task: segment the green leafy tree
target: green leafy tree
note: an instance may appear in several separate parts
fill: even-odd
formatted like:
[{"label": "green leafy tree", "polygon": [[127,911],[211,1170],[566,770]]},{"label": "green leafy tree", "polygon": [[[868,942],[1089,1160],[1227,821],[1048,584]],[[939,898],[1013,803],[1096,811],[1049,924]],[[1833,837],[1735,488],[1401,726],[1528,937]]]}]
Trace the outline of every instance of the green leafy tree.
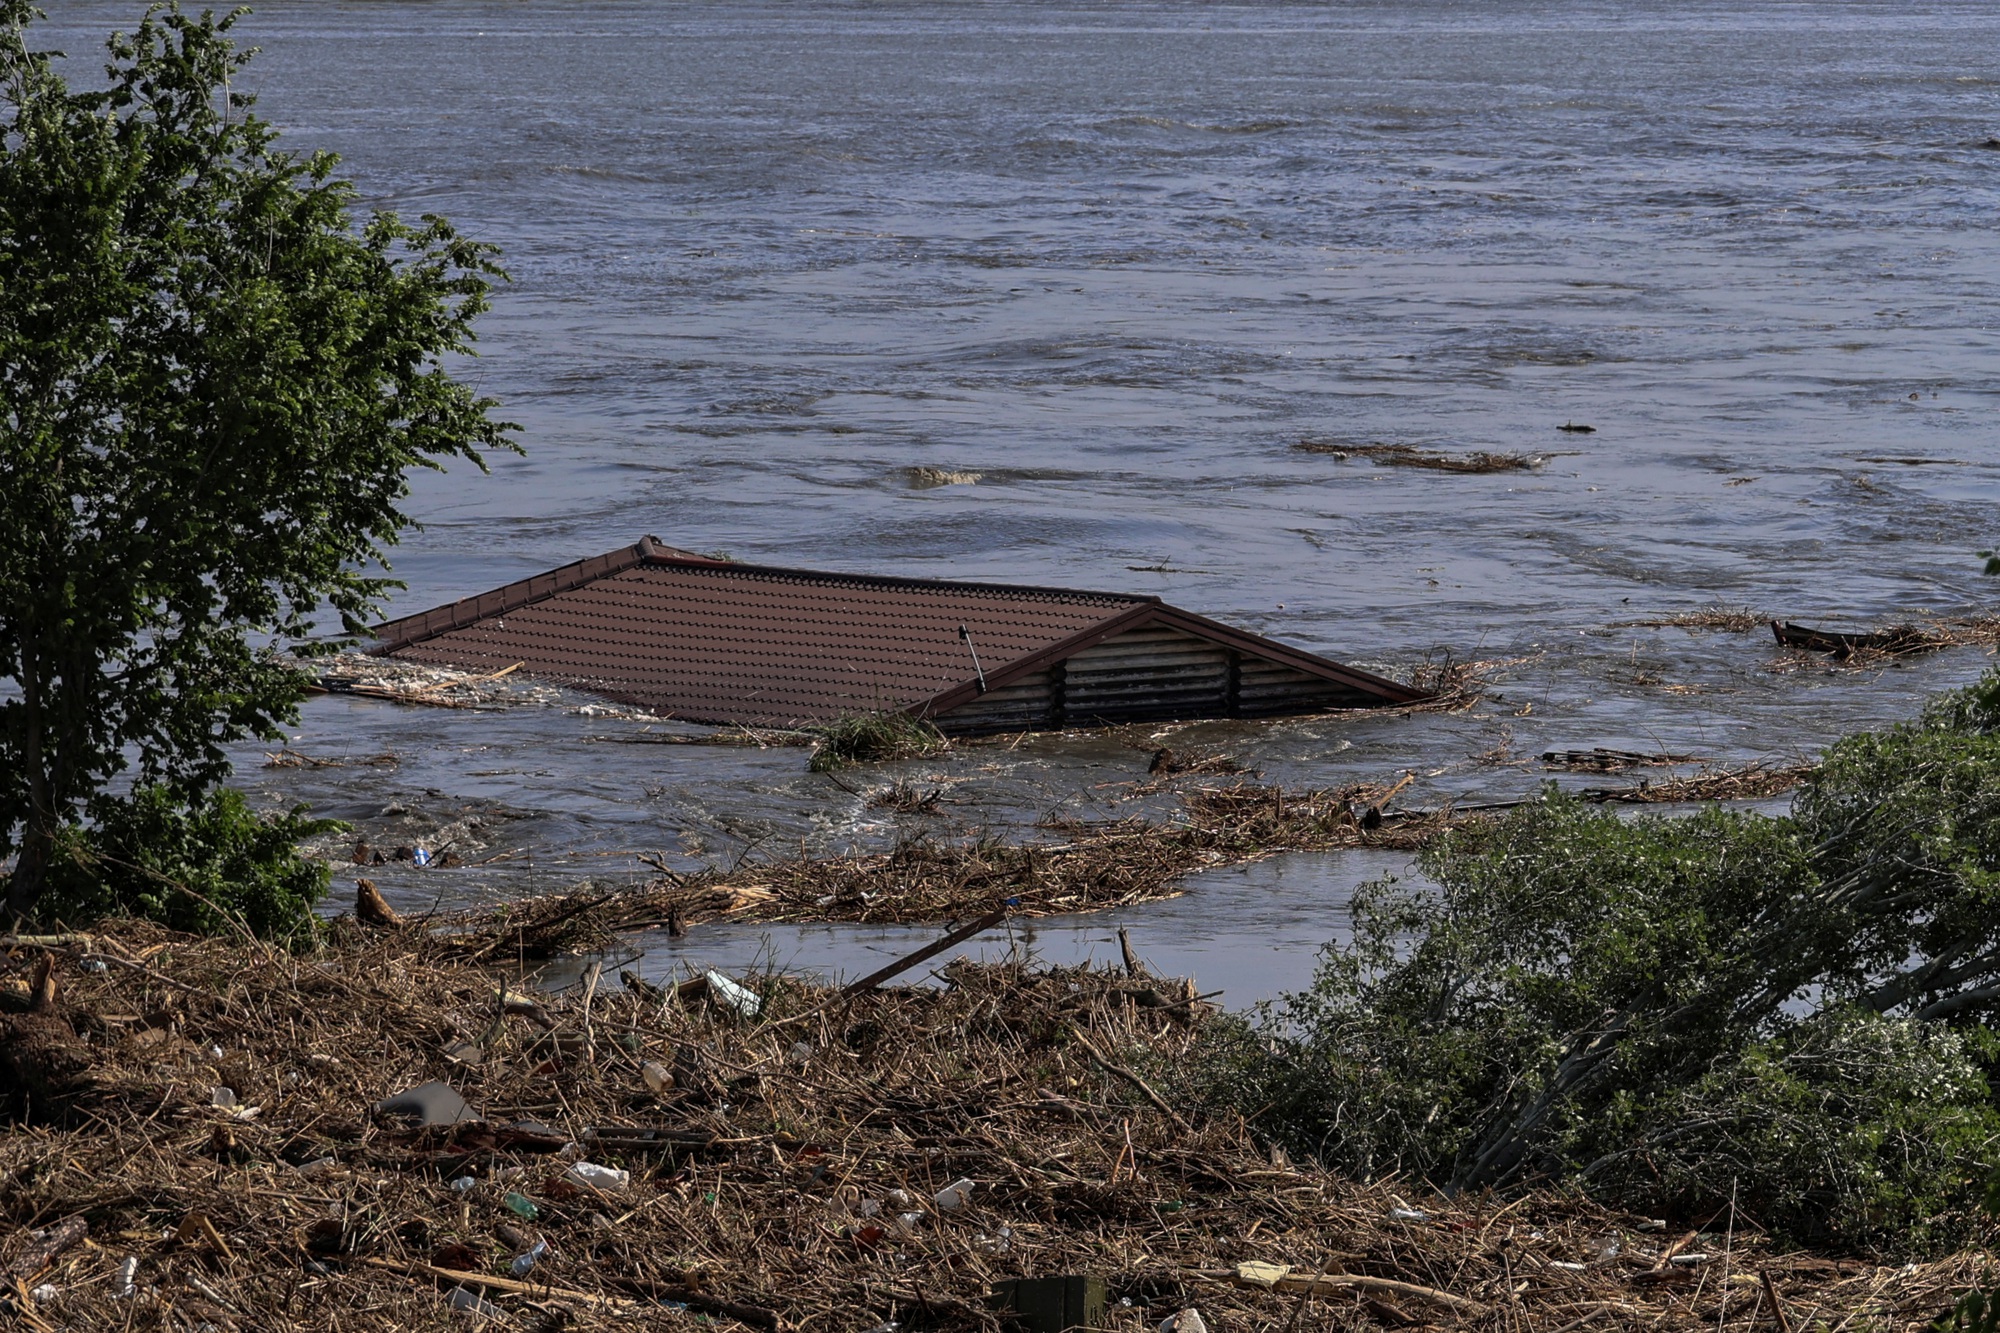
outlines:
[{"label": "green leafy tree", "polygon": [[0,0],[0,750],[0,855],[15,854],[8,907],[29,915],[43,892],[56,842],[121,772],[196,809],[226,773],[225,744],[273,731],[294,715],[303,682],[276,651],[334,615],[351,635],[389,587],[383,553],[404,526],[408,471],[511,446],[493,404],[451,373],[500,274],[491,248],[464,239],[442,218],[355,217],[355,192],[329,154],[292,155],[229,84],[248,58],[228,36],[235,18],[154,8],[130,35],[113,35],[103,82],[73,90],[31,34],[39,13],[24,0]]}]

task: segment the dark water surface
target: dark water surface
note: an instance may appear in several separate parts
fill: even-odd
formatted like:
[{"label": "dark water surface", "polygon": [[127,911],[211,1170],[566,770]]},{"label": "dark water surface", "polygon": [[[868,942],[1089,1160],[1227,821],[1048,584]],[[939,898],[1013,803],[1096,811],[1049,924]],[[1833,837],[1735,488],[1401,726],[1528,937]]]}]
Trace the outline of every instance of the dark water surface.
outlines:
[{"label": "dark water surface", "polygon": [[[1520,662],[1485,707],[1451,717],[1203,725],[1177,739],[1224,747],[1286,783],[1420,775],[1413,796],[1519,794],[1540,772],[1472,757],[1594,744],[1733,757],[1803,753],[1983,667],[1975,650],[1881,671],[1772,673],[1769,637],[1613,626],[1641,615],[1728,602],[1803,620],[1863,623],[1991,605],[1972,550],[1994,539],[2000,231],[2000,8],[1987,3],[1354,3],[1334,5],[708,4],[267,0],[240,31],[264,50],[248,80],[295,144],[335,149],[371,204],[442,213],[504,249],[515,279],[486,323],[478,379],[523,426],[527,457],[420,483],[401,613],[651,534],[764,562],[1139,590],[1379,670],[1400,673],[1434,650]],[[315,755],[396,753],[395,767],[245,771],[265,799],[305,798],[382,839],[459,822],[465,847],[523,854],[480,870],[391,875],[402,901],[451,900],[633,869],[638,849],[693,858],[865,841],[918,827],[1016,826],[1053,807],[1104,814],[1145,764],[1141,735],[1048,737],[903,768],[953,785],[949,820],[883,816],[805,768],[802,753],[605,744],[637,724],[553,707],[494,716],[329,700],[312,704],[296,745]],[[1205,884],[1166,933],[1269,939],[1269,899],[1296,903],[1299,937],[1332,933],[1332,899],[1249,876],[1240,892]],[[1301,438],[1548,454],[1533,473],[1450,476],[1296,451]],[[71,50],[139,13],[132,0],[62,0],[54,25]],[[914,465],[979,472],[977,484],[913,489]]]}]

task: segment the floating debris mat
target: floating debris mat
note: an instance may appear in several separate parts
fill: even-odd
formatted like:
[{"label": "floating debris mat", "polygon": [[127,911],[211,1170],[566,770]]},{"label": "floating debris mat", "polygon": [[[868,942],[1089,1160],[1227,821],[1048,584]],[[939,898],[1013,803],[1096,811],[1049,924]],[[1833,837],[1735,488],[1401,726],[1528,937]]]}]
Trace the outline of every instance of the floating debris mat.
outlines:
[{"label": "floating debris mat", "polygon": [[1139,595],[871,576],[753,565],[694,554],[645,538],[634,545],[378,628],[379,654],[396,661],[474,672],[521,671],[690,722],[770,728],[828,723],[857,716],[904,712],[953,733],[1031,730],[1136,721],[1281,715],[1422,704],[1425,692]]},{"label": "floating debris mat", "polygon": [[1307,440],[1293,446],[1297,451],[1326,455],[1336,459],[1363,458],[1382,466],[1411,468],[1434,471],[1470,474],[1533,470],[1546,462],[1546,456],[1484,451],[1455,454],[1423,449],[1407,444],[1374,443],[1366,444],[1335,443]]}]

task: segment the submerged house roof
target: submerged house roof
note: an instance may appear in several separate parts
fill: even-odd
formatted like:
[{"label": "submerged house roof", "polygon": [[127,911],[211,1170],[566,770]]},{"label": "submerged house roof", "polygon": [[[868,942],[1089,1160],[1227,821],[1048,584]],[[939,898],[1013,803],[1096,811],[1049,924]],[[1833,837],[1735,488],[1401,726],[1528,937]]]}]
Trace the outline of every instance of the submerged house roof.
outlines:
[{"label": "submerged house roof", "polygon": [[1255,716],[1401,704],[1425,697],[1414,689],[1139,595],[858,575],[762,566],[715,559],[669,547],[652,539],[379,627],[377,653],[408,661],[470,669],[499,669],[518,663],[529,673],[692,722],[778,726],[827,721],[846,714],[901,711],[932,720],[947,731],[1001,730],[1190,717]]}]

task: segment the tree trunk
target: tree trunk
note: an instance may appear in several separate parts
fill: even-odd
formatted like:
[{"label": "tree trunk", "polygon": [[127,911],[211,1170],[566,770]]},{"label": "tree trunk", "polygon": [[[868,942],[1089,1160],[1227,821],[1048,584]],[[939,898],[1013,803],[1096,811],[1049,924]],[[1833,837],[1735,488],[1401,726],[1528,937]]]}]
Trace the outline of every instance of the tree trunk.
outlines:
[{"label": "tree trunk", "polygon": [[24,633],[20,645],[19,682],[22,692],[22,721],[21,750],[28,800],[20,850],[9,883],[5,912],[17,921],[30,920],[44,890],[56,832],[54,806],[46,764],[46,703],[41,661],[33,638]]},{"label": "tree trunk", "polygon": [[47,870],[54,841],[53,832],[35,827],[45,821],[31,818],[29,827],[24,833],[21,847],[9,884],[6,906],[6,914],[17,921],[32,920],[34,908],[39,901],[46,883]]}]

